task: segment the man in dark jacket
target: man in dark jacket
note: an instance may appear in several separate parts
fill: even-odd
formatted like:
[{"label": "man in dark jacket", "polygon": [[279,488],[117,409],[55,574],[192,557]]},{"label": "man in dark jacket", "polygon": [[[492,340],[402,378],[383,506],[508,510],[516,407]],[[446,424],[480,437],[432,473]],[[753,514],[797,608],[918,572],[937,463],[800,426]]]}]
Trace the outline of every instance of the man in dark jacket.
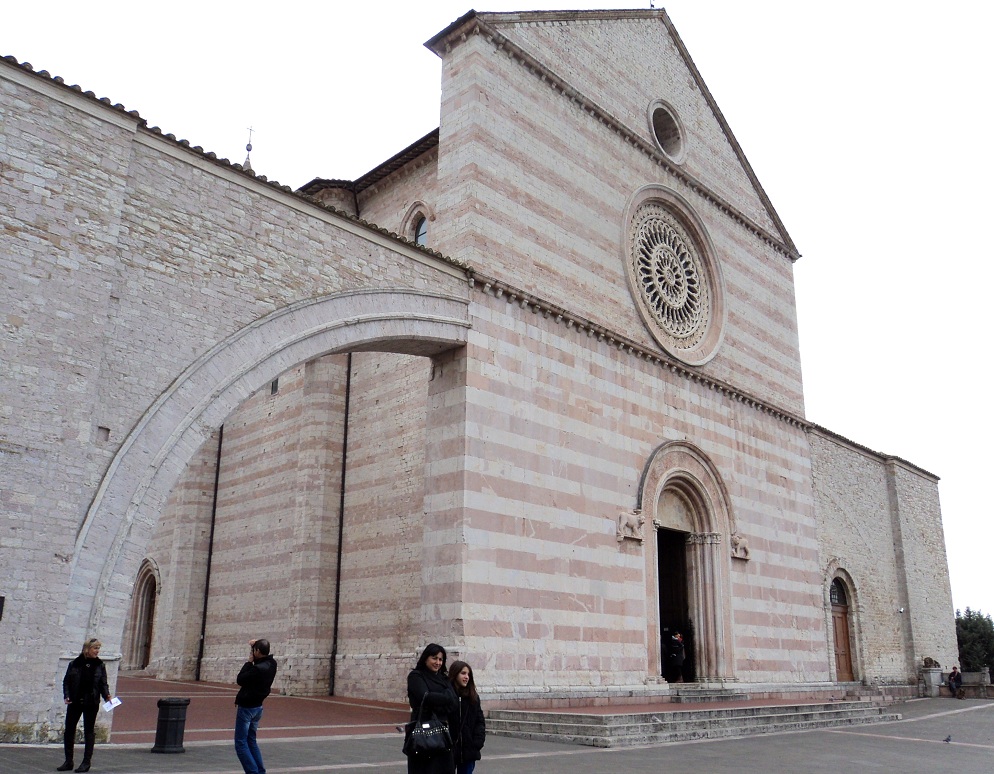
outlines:
[{"label": "man in dark jacket", "polygon": [[237,707],[234,741],[236,754],[246,774],[262,774],[266,772],[256,738],[258,725],[262,715],[262,703],[270,693],[277,669],[277,663],[270,653],[270,642],[264,638],[249,641],[251,656],[241,669],[236,681],[240,688],[235,700]]},{"label": "man in dark jacket", "polygon": [[948,677],[948,686],[952,697],[955,698],[958,696],[958,692],[962,685],[962,676],[958,669],[958,667],[954,665],[951,672]]}]

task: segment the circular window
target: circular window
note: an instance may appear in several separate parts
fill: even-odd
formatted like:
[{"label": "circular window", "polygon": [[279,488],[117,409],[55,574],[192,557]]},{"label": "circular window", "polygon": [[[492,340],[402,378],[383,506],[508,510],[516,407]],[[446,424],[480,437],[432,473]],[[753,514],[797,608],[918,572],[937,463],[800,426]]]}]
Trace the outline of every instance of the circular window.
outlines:
[{"label": "circular window", "polygon": [[644,190],[629,209],[630,214],[627,232],[626,267],[631,290],[639,312],[653,336],[666,351],[688,364],[701,365],[713,357],[721,341],[724,322],[723,290],[720,270],[701,226],[675,195],[662,189]]},{"label": "circular window", "polygon": [[684,131],[675,111],[668,104],[661,100],[656,100],[649,105],[648,114],[650,129],[658,147],[667,157],[676,162],[682,162],[684,155]]},{"label": "circular window", "polygon": [[671,337],[689,342],[698,340],[707,324],[709,288],[691,240],[679,223],[672,219],[666,209],[656,204],[648,204],[639,209],[633,227],[634,250],[633,263],[638,282],[646,302],[659,322]]}]

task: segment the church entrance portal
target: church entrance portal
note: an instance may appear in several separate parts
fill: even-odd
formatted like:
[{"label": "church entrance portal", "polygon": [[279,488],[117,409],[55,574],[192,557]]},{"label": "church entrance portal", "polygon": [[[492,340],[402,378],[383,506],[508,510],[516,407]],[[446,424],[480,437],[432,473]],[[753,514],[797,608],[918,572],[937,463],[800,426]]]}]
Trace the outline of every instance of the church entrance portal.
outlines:
[{"label": "church entrance portal", "polygon": [[841,580],[835,579],[832,583],[830,594],[832,610],[833,638],[837,681],[844,682],[850,682],[854,680],[854,674],[850,646],[849,612],[848,597],[844,586]]},{"label": "church entrance portal", "polygon": [[652,611],[658,617],[650,629],[649,666],[665,676],[666,646],[673,631],[679,629],[684,641],[683,680],[705,684],[720,683],[734,678],[734,656],[731,639],[729,536],[735,533],[728,497],[717,469],[699,449],[681,440],[661,443],[648,457],[639,484],[635,510],[651,512],[655,537],[650,544],[652,578],[646,592],[653,598]]},{"label": "church entrance portal", "polygon": [[689,616],[687,582],[687,533],[669,529],[657,529],[657,542],[659,618],[660,626],[660,652],[662,656],[662,672],[669,680],[674,676],[668,673],[668,647],[672,636],[678,632],[682,635],[685,658],[681,674],[682,682],[695,681],[693,632]]}]

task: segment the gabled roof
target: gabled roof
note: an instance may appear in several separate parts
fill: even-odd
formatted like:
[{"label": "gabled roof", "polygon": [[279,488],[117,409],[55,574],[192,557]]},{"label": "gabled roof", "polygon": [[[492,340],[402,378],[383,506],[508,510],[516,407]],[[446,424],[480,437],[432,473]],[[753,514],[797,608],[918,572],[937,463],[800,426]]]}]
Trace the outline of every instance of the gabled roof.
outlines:
[{"label": "gabled roof", "polygon": [[[754,171],[670,19],[663,9],[643,10],[545,11],[496,13],[469,11],[426,42],[425,46],[440,56],[467,36],[477,32],[484,33],[499,48],[504,49],[537,70],[548,80],[630,141],[650,153],[674,175],[715,202],[718,206],[763,238],[783,250],[793,261],[801,256]],[[578,94],[575,86],[521,49],[499,31],[500,27],[515,24],[584,21],[647,20],[659,20],[666,29],[761,203],[776,230],[774,235],[737,209],[734,204],[657,151],[629,127],[624,126],[587,95]]]},{"label": "gabled roof", "polygon": [[436,128],[395,155],[354,181],[316,178],[298,189],[300,193],[312,195],[323,189],[332,188],[342,188],[357,193],[375,185],[396,171],[439,145],[439,129]]}]

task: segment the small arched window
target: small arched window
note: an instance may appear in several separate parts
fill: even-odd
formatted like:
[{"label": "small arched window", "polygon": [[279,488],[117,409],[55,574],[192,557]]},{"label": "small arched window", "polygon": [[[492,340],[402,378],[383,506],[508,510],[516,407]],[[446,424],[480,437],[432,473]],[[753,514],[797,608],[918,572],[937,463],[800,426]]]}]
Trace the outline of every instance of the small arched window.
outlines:
[{"label": "small arched window", "polygon": [[841,580],[835,579],[832,583],[830,591],[830,600],[833,605],[848,605],[847,593]]},{"label": "small arched window", "polygon": [[420,215],[415,219],[413,233],[413,239],[416,245],[423,246],[426,244],[427,232],[427,219],[424,215]]}]

